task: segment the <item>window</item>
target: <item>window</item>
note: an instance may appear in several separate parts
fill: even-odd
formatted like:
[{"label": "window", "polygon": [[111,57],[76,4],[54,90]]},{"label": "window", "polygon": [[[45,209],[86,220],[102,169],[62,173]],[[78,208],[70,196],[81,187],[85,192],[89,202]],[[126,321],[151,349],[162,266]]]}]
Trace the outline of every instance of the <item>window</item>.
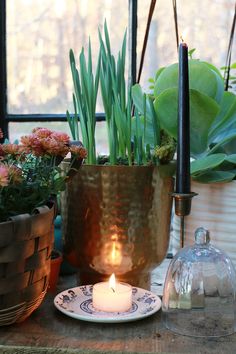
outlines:
[{"label": "window", "polygon": [[[235,7],[235,0],[200,0],[196,1],[182,0],[176,0],[178,16],[178,30],[179,34],[187,43],[190,49],[197,48],[192,57],[208,61],[219,68],[225,65],[228,45]],[[141,82],[142,85],[148,87],[148,78],[153,77],[158,68],[177,62],[178,59],[176,45],[176,37],[174,27],[174,21],[172,5],[172,0],[157,0],[155,9],[151,23]],[[139,59],[147,18],[149,1],[143,0],[138,3],[138,20],[137,57]],[[234,48],[231,62],[236,62],[236,42],[234,39]]]},{"label": "window", "polygon": [[[125,29],[128,23],[128,6],[124,6],[124,0],[120,0],[113,2],[109,0],[96,1],[74,0],[12,0],[7,2],[7,26],[7,56],[8,110],[9,114],[56,114],[64,113],[71,101],[72,83],[71,74],[69,66],[69,51],[72,47],[78,59],[82,46],[87,53],[89,36],[91,41],[94,62],[96,62],[99,46],[97,28],[102,26],[105,18],[110,29],[110,37],[114,51],[118,50]],[[98,112],[103,111],[99,101]]]},{"label": "window", "polygon": [[[0,124],[5,132],[9,131],[10,138],[15,138],[31,130],[33,126],[48,125],[57,129],[68,131],[65,113],[66,109],[72,110],[72,83],[68,55],[69,49],[73,48],[77,58],[82,46],[87,47],[88,37],[91,36],[92,49],[95,61],[97,56],[98,46],[97,28],[102,26],[105,17],[108,23],[113,50],[117,51],[120,46],[122,37],[130,18],[133,37],[131,48],[132,68],[134,74],[136,67],[136,48],[139,62],[148,14],[150,0],[100,0],[96,1],[82,0],[1,0],[0,5],[1,46],[0,70],[1,84],[0,107]],[[207,60],[220,67],[225,64],[227,49],[234,10],[234,0],[200,0],[191,3],[187,0],[177,0],[179,32],[191,48],[196,48],[195,57]],[[157,69],[177,60],[176,42],[173,15],[172,1],[161,0],[157,1],[151,25],[141,81],[142,85],[148,88],[148,79],[154,76]],[[105,126],[102,122],[97,125],[97,133],[101,141],[101,152],[106,149],[104,145]],[[103,119],[101,102],[97,106],[98,119]],[[137,47],[135,47],[136,29],[136,14],[138,18]],[[3,95],[6,89],[7,96]],[[235,56],[232,61],[236,60]]]}]

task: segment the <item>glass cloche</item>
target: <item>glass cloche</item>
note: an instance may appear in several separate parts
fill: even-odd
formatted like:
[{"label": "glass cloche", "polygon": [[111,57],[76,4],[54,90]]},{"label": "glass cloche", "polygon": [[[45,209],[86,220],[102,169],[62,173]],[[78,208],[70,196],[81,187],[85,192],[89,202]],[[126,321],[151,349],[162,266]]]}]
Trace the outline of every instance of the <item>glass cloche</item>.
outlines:
[{"label": "glass cloche", "polygon": [[165,282],[162,304],[163,318],[166,327],[175,332],[180,334],[199,337],[214,337],[232,334],[236,328],[236,273],[233,264],[227,255],[222,251],[212,246],[209,242],[210,241],[209,232],[203,228],[198,228],[195,233],[195,244],[192,246],[185,247],[178,252],[170,263]]}]

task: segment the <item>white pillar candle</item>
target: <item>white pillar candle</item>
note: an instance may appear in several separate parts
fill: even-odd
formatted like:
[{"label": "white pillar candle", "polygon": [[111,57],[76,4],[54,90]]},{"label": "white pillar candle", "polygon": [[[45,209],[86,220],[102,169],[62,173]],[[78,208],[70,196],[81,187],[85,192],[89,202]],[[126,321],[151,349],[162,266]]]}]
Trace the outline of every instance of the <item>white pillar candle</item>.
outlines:
[{"label": "white pillar candle", "polygon": [[[123,283],[119,283],[115,281],[114,275],[113,274],[108,282],[104,282],[98,283],[93,286],[93,293],[92,297],[93,301],[93,307],[100,311],[111,312],[123,312],[127,311],[131,308],[132,304],[132,288],[129,284]],[[113,283],[111,282],[113,278]]]}]

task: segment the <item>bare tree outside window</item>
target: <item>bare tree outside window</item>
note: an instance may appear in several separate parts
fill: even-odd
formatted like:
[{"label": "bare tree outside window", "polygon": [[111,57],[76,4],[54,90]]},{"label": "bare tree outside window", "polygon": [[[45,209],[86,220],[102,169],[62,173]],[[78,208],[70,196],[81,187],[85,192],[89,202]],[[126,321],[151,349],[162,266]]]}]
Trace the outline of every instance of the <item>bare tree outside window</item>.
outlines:
[{"label": "bare tree outside window", "polygon": [[[117,52],[121,45],[123,34],[128,25],[128,0],[121,0],[9,0],[7,4],[7,72],[8,94],[8,114],[48,114],[65,113],[67,108],[73,113],[72,102],[72,81],[69,64],[69,49],[73,47],[77,60],[82,46],[86,52],[89,35],[91,39],[94,61],[96,62],[99,47],[98,32],[98,27],[102,28],[105,18],[108,24],[113,50]],[[234,0],[177,0],[179,29],[179,33],[188,44],[190,49],[196,48],[194,57],[211,62],[219,68],[225,65],[226,55],[234,9]],[[172,4],[172,0],[158,0],[151,25],[149,37],[141,80],[141,84],[148,90],[148,79],[154,76],[157,69],[177,61],[176,40]],[[138,5],[138,28],[137,57],[139,63],[147,19],[150,0],[139,0]],[[30,129],[32,123],[10,123],[10,136],[17,137],[20,131],[25,132]],[[104,138],[106,133],[104,125],[102,129],[97,131],[101,138],[101,152],[105,151]],[[55,123],[60,130],[66,130],[66,123]],[[98,99],[97,112],[104,112],[100,99]],[[231,62],[236,61],[235,50]]]},{"label": "bare tree outside window", "polygon": [[[190,49],[195,48],[194,58],[204,60],[210,62],[219,68],[225,65],[227,51],[234,12],[235,0],[177,0],[178,15],[179,33],[187,43]],[[154,76],[158,68],[169,65],[178,61],[176,46],[176,42],[172,4],[172,0],[159,0],[157,2],[150,29],[149,37],[141,80],[141,85],[148,87],[148,79]],[[138,32],[138,58],[139,60],[148,13],[149,1],[139,1],[138,16],[139,25]],[[232,62],[236,62],[236,43],[234,43],[234,48]]]},{"label": "bare tree outside window", "polygon": [[[97,1],[81,0],[12,0],[7,2],[7,56],[8,98],[8,112],[15,114],[40,113],[65,113],[66,109],[72,107],[72,81],[69,64],[69,51],[72,47],[78,59],[82,47],[87,50],[89,35],[91,39],[94,61],[95,63],[98,53],[99,46],[98,35],[98,27],[102,28],[105,18],[110,28],[111,40],[114,50],[119,48],[123,35],[128,23],[128,10],[127,1],[121,0],[101,0]],[[98,112],[102,110],[101,103],[97,108]]]}]

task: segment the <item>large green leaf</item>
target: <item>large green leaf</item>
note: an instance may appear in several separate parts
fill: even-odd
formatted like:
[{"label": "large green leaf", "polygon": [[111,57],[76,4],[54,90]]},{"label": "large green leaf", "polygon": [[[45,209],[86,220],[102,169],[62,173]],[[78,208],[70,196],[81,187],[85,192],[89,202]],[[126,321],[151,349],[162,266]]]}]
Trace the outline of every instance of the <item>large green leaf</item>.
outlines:
[{"label": "large green leaf", "polygon": [[154,88],[154,96],[156,97],[161,94],[161,93],[167,89],[175,87],[178,87],[178,64],[176,63],[164,68],[161,72],[157,77]]},{"label": "large green leaf", "polygon": [[217,142],[221,140],[222,140],[223,137],[227,135],[228,131],[236,127],[236,95],[230,92],[224,92],[224,93],[220,106],[220,110],[218,115],[213,123],[209,136],[209,142],[213,142],[213,141]]},{"label": "large green leaf", "polygon": [[222,147],[223,148],[223,152],[230,155],[235,153],[236,151],[236,134],[235,136],[230,138],[228,142],[224,143]]},{"label": "large green leaf", "polygon": [[222,150],[229,155],[234,153],[236,150],[236,127],[231,127],[233,128],[224,131],[224,135],[223,133],[219,138],[219,142],[218,140],[217,143],[212,146],[208,153],[209,155],[213,153],[217,152],[220,150]]},{"label": "large green leaf", "polygon": [[191,174],[192,176],[201,174],[205,171],[210,170],[217,167],[218,166],[224,161],[226,156],[225,154],[219,154],[221,153],[217,154],[216,154],[203,157],[199,158],[198,159],[191,162]]},{"label": "large green leaf", "polygon": [[204,183],[219,183],[228,182],[232,180],[235,176],[235,174],[231,172],[225,171],[211,171],[197,177],[193,177],[193,179],[199,182]]},{"label": "large green leaf", "polygon": [[208,62],[204,61],[202,62],[205,64],[212,70],[223,80],[223,78],[219,69],[217,68],[212,64]]},{"label": "large green leaf", "polygon": [[[222,98],[224,90],[224,84],[222,79],[211,67],[207,65],[203,62],[196,60],[189,60],[189,85],[190,89],[194,89],[199,91],[204,94],[211,97],[219,103]],[[155,83],[154,91],[154,95],[157,96],[167,89],[169,88],[178,87],[178,64],[176,63],[165,68],[160,74],[157,79]]]},{"label": "large green leaf", "polygon": [[[219,108],[218,104],[211,98],[195,90],[190,90],[190,120],[191,124],[190,131],[190,144],[191,156],[195,157],[204,153],[208,146],[208,135],[209,129],[218,112]],[[175,138],[177,138],[177,115],[178,93],[177,88],[170,88],[161,93],[154,102],[154,106],[161,125],[169,134]]]},{"label": "large green leaf", "polygon": [[232,163],[236,164],[236,154],[230,154],[232,155],[228,155],[225,160]]}]

